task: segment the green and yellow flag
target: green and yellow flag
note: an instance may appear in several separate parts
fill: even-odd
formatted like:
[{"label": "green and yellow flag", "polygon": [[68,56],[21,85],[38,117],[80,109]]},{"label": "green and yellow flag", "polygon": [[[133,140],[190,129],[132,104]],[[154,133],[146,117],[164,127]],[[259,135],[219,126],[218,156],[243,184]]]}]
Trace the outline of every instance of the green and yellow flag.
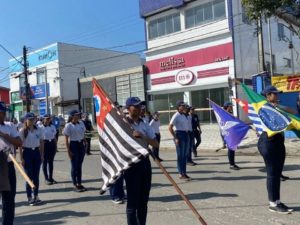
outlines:
[{"label": "green and yellow flag", "polygon": [[267,132],[268,136],[270,137],[285,130],[292,127],[292,119],[286,113],[282,113],[277,110],[274,106],[267,102],[267,101],[264,96],[258,94],[244,84],[241,84],[242,87],[247,97],[249,104],[251,104],[254,109],[255,113],[257,113],[257,116],[261,119],[264,131]]}]

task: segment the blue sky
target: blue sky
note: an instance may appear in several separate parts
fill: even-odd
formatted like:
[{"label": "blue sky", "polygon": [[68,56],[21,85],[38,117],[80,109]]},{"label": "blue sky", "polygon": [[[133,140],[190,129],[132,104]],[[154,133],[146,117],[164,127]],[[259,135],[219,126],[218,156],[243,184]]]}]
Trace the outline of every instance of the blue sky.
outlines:
[{"label": "blue sky", "polygon": [[[16,56],[21,55],[23,45],[28,46],[31,51],[55,42],[64,42],[95,47],[104,48],[130,44],[130,45],[113,49],[122,51],[131,52],[142,50],[145,48],[145,43],[144,24],[139,15],[139,0],[44,0],[30,0],[26,1],[14,0],[3,0],[0,4],[1,11],[0,16],[0,43]],[[0,86],[8,86],[9,84],[6,78],[9,70],[1,71],[8,67],[8,61],[11,57],[0,48],[0,79]]]}]

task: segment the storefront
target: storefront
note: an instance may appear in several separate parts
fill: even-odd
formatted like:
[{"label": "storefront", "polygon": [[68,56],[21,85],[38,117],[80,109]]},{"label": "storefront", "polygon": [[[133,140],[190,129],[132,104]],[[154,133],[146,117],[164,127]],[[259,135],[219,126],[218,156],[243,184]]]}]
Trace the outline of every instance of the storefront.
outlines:
[{"label": "storefront", "polygon": [[194,106],[199,114],[201,121],[206,122],[213,122],[214,118],[212,115],[207,98],[211,99],[219,104],[222,104],[229,99],[228,77],[234,77],[233,47],[230,37],[207,44],[201,44],[187,48],[179,49],[147,58],[148,78],[148,91],[149,107],[150,111],[160,111],[163,123],[167,123],[176,109],[175,104],[177,100],[183,100],[189,104]]}]

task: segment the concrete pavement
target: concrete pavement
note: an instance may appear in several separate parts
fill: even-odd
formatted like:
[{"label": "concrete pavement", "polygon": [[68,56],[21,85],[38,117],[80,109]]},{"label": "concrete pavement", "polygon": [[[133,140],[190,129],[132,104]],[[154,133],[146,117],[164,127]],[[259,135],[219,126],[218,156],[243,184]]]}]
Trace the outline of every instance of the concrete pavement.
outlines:
[{"label": "concrete pavement", "polygon": [[[219,152],[211,151],[200,152],[200,157],[195,160],[199,165],[192,167],[188,167],[189,175],[194,179],[189,182],[179,181],[176,166],[176,155],[174,149],[169,147],[168,151],[162,151],[161,156],[165,160],[163,164],[209,225],[259,225],[300,224],[300,196],[299,192],[300,182],[300,156],[287,157],[285,168],[285,175],[291,176],[291,180],[282,182],[282,201],[297,211],[290,215],[278,215],[268,211],[265,174],[262,158],[256,154],[248,155],[242,154],[246,148],[236,157],[237,164],[243,168],[239,171],[229,170],[225,149]],[[48,186],[44,184],[41,172],[41,180],[40,197],[44,203],[37,206],[27,206],[26,197],[23,179],[18,176],[18,191],[16,199],[16,225],[21,225],[33,224],[37,225],[82,224],[121,225],[126,223],[125,205],[114,205],[107,194],[99,196],[100,180],[100,163],[98,150],[94,140],[93,155],[85,157],[83,175],[84,185],[88,188],[88,192],[80,193],[73,192],[70,176],[70,165],[63,143],[60,141],[60,148],[55,161],[55,179],[60,183],[56,185]],[[153,162],[153,177],[151,195],[149,204],[148,225],[193,225],[200,224],[169,182]]]}]

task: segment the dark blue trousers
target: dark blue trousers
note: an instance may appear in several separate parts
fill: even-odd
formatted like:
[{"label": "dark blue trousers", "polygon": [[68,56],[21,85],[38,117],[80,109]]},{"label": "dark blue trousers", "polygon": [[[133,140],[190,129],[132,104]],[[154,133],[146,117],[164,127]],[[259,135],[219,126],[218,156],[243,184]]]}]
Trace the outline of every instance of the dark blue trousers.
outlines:
[{"label": "dark blue trousers", "polygon": [[235,164],[235,151],[230,149],[228,149],[228,161],[229,159],[230,166],[234,166]]},{"label": "dark blue trousers", "polygon": [[52,181],[53,179],[53,169],[54,159],[56,152],[56,145],[54,140],[50,142],[48,141],[44,141],[44,156],[43,167],[43,171],[45,179],[46,180]]},{"label": "dark blue trousers", "polygon": [[82,164],[84,159],[85,153],[85,148],[83,142],[73,141],[71,141],[70,144],[70,151],[72,152],[73,156],[71,160],[71,174],[73,185],[81,185],[82,181]]},{"label": "dark blue trousers", "polygon": [[124,177],[126,182],[127,196],[127,225],[145,225],[147,217],[147,207],[151,186],[152,172],[151,168],[151,164],[149,158],[147,157],[124,172]]},{"label": "dark blue trousers", "polygon": [[177,160],[177,165],[178,171],[181,175],[185,175],[186,173],[187,154],[188,152],[188,133],[184,131],[176,131],[175,133],[177,138],[179,139],[179,144],[176,144]]},{"label": "dark blue trousers", "polygon": [[12,162],[9,162],[8,165],[8,171],[10,186],[10,191],[3,191],[2,194],[2,225],[13,225],[14,218],[15,214],[15,205],[16,185],[16,176],[14,166]]},{"label": "dark blue trousers", "polygon": [[286,154],[286,151],[284,143],[284,137],[282,133],[277,134],[270,138],[268,138],[267,133],[263,132],[260,137],[258,143],[258,149],[263,157],[265,163],[267,174],[267,188],[269,201],[276,202],[274,201],[280,200],[280,177],[282,173],[283,168]]},{"label": "dark blue trousers", "polygon": [[192,153],[194,145],[194,135],[192,131],[189,131],[188,134],[188,142],[187,146],[188,144],[187,153],[187,162],[192,162]]},{"label": "dark blue trousers", "polygon": [[[25,164],[24,168],[28,176],[33,182],[35,186],[34,192],[34,196],[38,196],[39,188],[39,178],[41,162],[41,157],[40,153],[39,148],[35,148],[35,150],[33,150],[30,148],[23,148],[23,158],[25,162]],[[32,197],[32,190],[28,183],[26,183],[26,189],[27,197],[30,198]]]},{"label": "dark blue trousers", "polygon": [[195,140],[196,139],[196,144],[194,139],[193,142],[194,144],[193,148],[193,152],[194,151],[196,152],[198,147],[201,143],[201,135],[199,130],[197,129],[195,130],[193,130],[194,138]]},{"label": "dark blue trousers", "polygon": [[117,181],[116,180],[115,184],[111,185],[109,191],[110,189],[110,195],[112,200],[117,200],[117,199],[121,200],[124,199],[125,194],[124,193],[124,189],[123,187],[124,179],[122,174]]},{"label": "dark blue trousers", "polygon": [[[159,159],[160,158],[159,155],[159,147],[157,148],[153,147],[153,149],[152,147],[153,153],[156,159],[157,157]],[[159,133],[155,133],[156,139],[159,144],[160,144],[161,136]]]}]

